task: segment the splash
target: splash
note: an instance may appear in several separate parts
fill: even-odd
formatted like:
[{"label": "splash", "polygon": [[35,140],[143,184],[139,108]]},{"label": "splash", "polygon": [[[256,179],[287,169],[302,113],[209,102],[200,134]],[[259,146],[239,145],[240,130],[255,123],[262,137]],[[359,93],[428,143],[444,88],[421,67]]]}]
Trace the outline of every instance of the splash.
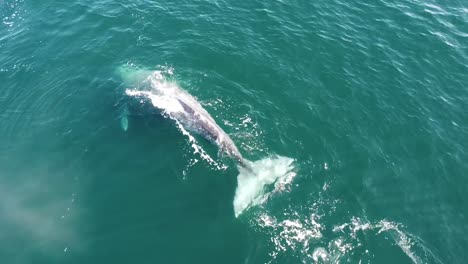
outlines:
[{"label": "splash", "polygon": [[[293,159],[287,157],[277,156],[273,158],[268,158],[253,162],[247,162],[249,168],[238,167],[239,171],[238,179],[238,185],[235,193],[234,206],[235,216],[237,217],[244,211],[250,207],[265,202],[271,194],[283,190],[292,179],[296,174],[292,172],[293,166]],[[272,192],[264,192],[272,183],[276,183]]]}]

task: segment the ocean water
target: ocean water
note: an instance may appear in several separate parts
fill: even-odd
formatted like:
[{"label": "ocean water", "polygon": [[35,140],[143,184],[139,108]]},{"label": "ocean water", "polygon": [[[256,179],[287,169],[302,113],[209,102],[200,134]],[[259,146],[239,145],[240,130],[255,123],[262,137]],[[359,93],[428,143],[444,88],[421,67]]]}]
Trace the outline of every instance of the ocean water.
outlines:
[{"label": "ocean water", "polygon": [[[357,1],[232,1],[228,0],[166,1],[102,1],[0,0],[0,263],[448,263],[468,263],[468,5],[466,1],[415,0]],[[233,140],[242,154],[255,167],[254,173],[247,173],[208,141],[179,125],[157,106],[153,93],[135,97],[144,82],[150,80],[160,85],[180,88],[194,96]]]}]

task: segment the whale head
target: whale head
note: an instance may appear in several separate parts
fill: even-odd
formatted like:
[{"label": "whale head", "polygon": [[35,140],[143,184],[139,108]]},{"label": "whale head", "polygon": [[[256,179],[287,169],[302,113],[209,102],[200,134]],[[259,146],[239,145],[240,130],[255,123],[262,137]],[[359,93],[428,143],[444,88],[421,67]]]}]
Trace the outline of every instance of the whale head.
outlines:
[{"label": "whale head", "polygon": [[125,85],[131,86],[139,84],[145,81],[153,72],[153,71],[147,69],[143,69],[128,65],[123,65],[118,67],[115,71],[117,76],[121,78]]}]

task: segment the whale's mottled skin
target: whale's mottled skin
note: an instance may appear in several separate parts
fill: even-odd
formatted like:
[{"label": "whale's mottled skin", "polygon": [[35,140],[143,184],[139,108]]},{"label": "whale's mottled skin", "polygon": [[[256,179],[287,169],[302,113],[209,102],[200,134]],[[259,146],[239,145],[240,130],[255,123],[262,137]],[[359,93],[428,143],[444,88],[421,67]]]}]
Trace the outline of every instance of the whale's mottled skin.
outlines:
[{"label": "whale's mottled skin", "polygon": [[150,91],[127,90],[127,94],[141,96],[145,96],[151,99],[154,106],[160,109],[171,118],[178,122],[186,128],[199,134],[219,147],[220,152],[234,159],[241,167],[248,167],[246,162],[233,141],[229,136],[216,122],[212,117],[195,98],[187,92],[176,85],[158,79],[156,74],[151,80],[151,76],[147,81],[150,85]]},{"label": "whale's mottled skin", "polygon": [[226,154],[237,161],[241,166],[246,167],[245,161],[232,139],[229,136],[215,121],[211,116],[193,96],[182,90],[180,90],[180,97],[176,98],[184,110],[176,113],[175,114],[176,119],[189,129],[194,131],[201,135],[218,146],[221,152]]}]

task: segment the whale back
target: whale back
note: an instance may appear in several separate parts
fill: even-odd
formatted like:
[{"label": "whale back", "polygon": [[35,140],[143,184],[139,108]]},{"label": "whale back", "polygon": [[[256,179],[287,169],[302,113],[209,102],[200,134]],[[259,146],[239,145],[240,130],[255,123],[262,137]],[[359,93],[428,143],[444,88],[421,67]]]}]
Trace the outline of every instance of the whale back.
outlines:
[{"label": "whale back", "polygon": [[220,152],[234,159],[241,165],[245,165],[244,159],[235,144],[229,136],[216,122],[213,118],[198,101],[196,98],[181,88],[174,82],[169,81],[165,79],[162,73],[158,71],[153,71],[138,87],[144,90],[127,90],[126,93],[132,96],[145,96],[151,99],[154,106],[162,111],[167,116],[175,120],[185,128],[199,134],[219,147]]},{"label": "whale back", "polygon": [[[242,165],[244,164],[244,160],[240,152],[237,148],[235,144],[229,136],[214,120],[205,109],[201,108],[201,105],[197,102],[197,105],[193,106],[185,101],[180,99],[178,100],[187,116],[184,118],[187,128],[193,130],[218,146],[221,152],[233,158]],[[203,111],[199,110],[203,109]]]}]

